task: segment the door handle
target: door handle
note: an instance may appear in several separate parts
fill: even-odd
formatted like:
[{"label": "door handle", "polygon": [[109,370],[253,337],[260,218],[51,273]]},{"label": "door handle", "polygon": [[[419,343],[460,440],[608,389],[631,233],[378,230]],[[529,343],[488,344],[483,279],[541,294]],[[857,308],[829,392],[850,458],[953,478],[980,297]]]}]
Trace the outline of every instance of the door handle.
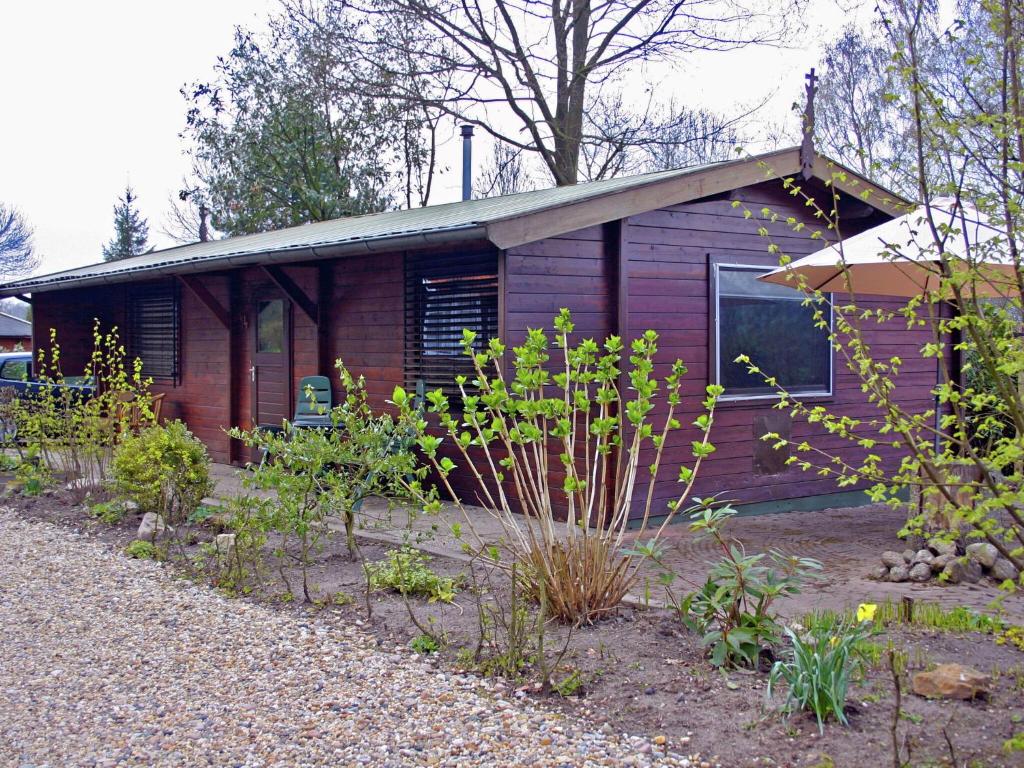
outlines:
[{"label": "door handle", "polygon": [[251,381],[255,383],[256,377],[256,368],[253,364],[250,368],[250,373]]}]

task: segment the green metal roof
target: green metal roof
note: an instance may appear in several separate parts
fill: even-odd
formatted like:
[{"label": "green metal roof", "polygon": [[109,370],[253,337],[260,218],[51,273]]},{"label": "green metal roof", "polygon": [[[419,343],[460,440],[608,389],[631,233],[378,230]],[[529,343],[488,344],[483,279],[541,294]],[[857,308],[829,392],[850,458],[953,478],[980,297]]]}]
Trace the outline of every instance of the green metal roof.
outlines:
[{"label": "green metal roof", "polygon": [[102,262],[64,271],[26,278],[0,285],[0,295],[13,295],[100,282],[121,282],[144,276],[196,272],[247,264],[278,263],[341,255],[430,246],[473,239],[486,240],[488,224],[639,187],[659,181],[698,172],[712,166],[706,165],[539,190],[509,195],[351,217],[297,226],[270,232],[239,236],[169,248],[113,262]]},{"label": "green metal roof", "polygon": [[[606,221],[624,217],[644,197],[648,203],[655,198],[640,189],[650,187],[671,197],[676,180],[688,185],[688,178],[712,169],[713,173],[748,164],[754,168],[761,161],[796,163],[796,147],[754,157],[496,197],[337,219],[272,231],[180,246],[111,262],[102,262],[69,270],[27,278],[0,285],[1,297],[89,284],[121,282],[167,275],[194,273],[246,265],[283,263],[396,250],[407,250],[474,240],[500,243],[494,234],[502,224],[548,211],[613,196],[618,201],[592,216],[588,221]],[[568,216],[564,222],[558,218],[547,230],[570,231],[581,226]],[[653,208],[685,201],[681,199],[668,199]],[[758,168],[757,177],[763,180],[772,176]],[[698,191],[704,188],[700,178],[691,186]]]}]

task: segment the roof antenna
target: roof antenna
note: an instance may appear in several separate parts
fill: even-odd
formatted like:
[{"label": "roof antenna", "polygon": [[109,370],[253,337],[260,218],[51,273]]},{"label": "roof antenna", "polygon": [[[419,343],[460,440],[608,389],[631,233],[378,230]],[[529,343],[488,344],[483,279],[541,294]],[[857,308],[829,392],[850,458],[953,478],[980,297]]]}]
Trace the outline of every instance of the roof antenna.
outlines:
[{"label": "roof antenna", "polygon": [[805,108],[802,118],[803,137],[800,149],[800,162],[802,175],[805,180],[810,179],[813,174],[813,169],[816,152],[814,146],[814,132],[815,126],[814,103],[818,78],[813,67],[805,77],[806,83],[805,87],[806,101]]}]

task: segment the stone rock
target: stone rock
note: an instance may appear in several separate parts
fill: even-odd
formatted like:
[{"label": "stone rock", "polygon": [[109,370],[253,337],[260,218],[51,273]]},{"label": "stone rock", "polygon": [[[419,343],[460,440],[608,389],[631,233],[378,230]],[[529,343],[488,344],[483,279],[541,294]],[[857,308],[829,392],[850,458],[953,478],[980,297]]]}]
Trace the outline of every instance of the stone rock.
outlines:
[{"label": "stone rock", "polygon": [[948,555],[952,556],[956,556],[957,550],[957,545],[955,541],[946,541],[939,539],[933,539],[928,542],[928,548],[938,556]]},{"label": "stone rock", "polygon": [[1008,560],[1002,557],[998,557],[994,563],[990,570],[990,576],[998,582],[1002,582],[1009,579],[1015,581],[1019,578],[1019,573],[1016,567]]},{"label": "stone rock", "polygon": [[964,573],[965,569],[964,564],[960,559],[951,559],[944,567],[941,573],[942,578],[946,583],[953,584],[960,584],[964,579]]},{"label": "stone rock", "polygon": [[907,581],[909,578],[909,568],[905,565],[900,565],[891,568],[889,572],[889,581],[896,583],[901,583]]},{"label": "stone rock", "polygon": [[991,544],[987,542],[977,542],[968,545],[966,548],[966,553],[969,558],[975,561],[985,568],[991,568],[999,556],[998,550]]},{"label": "stone rock", "polygon": [[954,663],[940,664],[933,671],[916,673],[913,677],[912,686],[915,694],[928,698],[936,698],[968,700],[987,695],[991,681],[991,677],[971,668]]},{"label": "stone rock", "polygon": [[234,554],[236,543],[236,534],[229,533],[219,534],[215,537],[214,543],[218,553],[221,558],[228,559]]},{"label": "stone rock", "polygon": [[926,547],[926,543],[924,537],[918,534],[910,534],[903,540],[906,546],[914,550],[920,550]]},{"label": "stone rock", "polygon": [[915,553],[913,560],[913,564],[920,564],[922,563],[930,565],[934,558],[934,555],[927,549],[921,549]]},{"label": "stone rock", "polygon": [[905,565],[902,554],[894,551],[884,551],[881,556],[882,563],[889,568]]},{"label": "stone rock", "polygon": [[902,553],[902,557],[905,563],[909,565],[913,560],[915,554],[915,550],[907,549]]},{"label": "stone rock", "polygon": [[139,527],[137,534],[137,539],[146,541],[150,541],[167,535],[174,531],[171,527],[167,525],[162,517],[156,513],[149,512],[144,515]]},{"label": "stone rock", "polygon": [[912,566],[909,572],[909,576],[912,581],[919,582],[926,582],[931,578],[932,572],[930,564],[923,562],[918,562]]},{"label": "stone rock", "polygon": [[884,565],[878,565],[873,569],[869,575],[869,578],[879,581],[883,581],[887,580],[889,572],[889,568]]},{"label": "stone rock", "polygon": [[134,501],[129,499],[130,500],[123,500],[121,503],[123,508],[126,512],[130,514],[138,512],[139,508],[138,503]]},{"label": "stone rock", "polygon": [[965,558],[963,581],[970,583],[977,583],[984,575],[984,571],[980,563],[969,558]]},{"label": "stone rock", "polygon": [[931,568],[934,573],[940,573],[951,561],[955,560],[955,555],[951,554],[941,554],[934,557],[931,562]]}]

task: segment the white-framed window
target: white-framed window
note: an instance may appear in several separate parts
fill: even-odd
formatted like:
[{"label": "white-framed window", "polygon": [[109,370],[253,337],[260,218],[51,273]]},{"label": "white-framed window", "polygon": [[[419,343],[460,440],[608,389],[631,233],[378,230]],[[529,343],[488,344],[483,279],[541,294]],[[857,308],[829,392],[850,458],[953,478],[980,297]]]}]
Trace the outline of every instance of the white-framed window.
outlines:
[{"label": "white-framed window", "polygon": [[[763,376],[749,373],[747,365],[734,362],[739,355],[745,355],[767,376],[774,377],[780,387],[791,393],[806,396],[831,396],[833,388],[833,355],[827,329],[819,326],[814,317],[816,307],[805,304],[805,294],[793,288],[764,282],[756,278],[772,269],[766,266],[720,262],[710,264],[712,271],[711,373],[713,381],[724,386],[724,399],[776,398],[776,389],[764,383]],[[824,308],[829,330],[832,326],[832,309],[830,304]]]}]

